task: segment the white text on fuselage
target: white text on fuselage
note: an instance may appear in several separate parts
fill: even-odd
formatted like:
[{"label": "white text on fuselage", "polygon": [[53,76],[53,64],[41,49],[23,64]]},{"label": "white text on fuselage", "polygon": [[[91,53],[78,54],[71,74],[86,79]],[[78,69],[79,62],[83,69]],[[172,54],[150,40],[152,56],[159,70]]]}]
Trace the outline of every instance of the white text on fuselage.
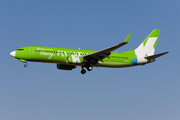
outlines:
[{"label": "white text on fuselage", "polygon": [[67,57],[69,53],[70,54],[71,54],[72,57],[76,56],[77,57],[83,56],[89,54],[87,53],[81,52],[77,52],[69,51],[71,52],[67,51],[60,51],[62,50],[53,51],[53,49],[48,49],[40,48],[36,48],[36,51],[40,52],[40,55],[48,55],[49,56],[48,59],[51,59],[53,55],[54,57],[56,53],[58,55],[56,56]]}]

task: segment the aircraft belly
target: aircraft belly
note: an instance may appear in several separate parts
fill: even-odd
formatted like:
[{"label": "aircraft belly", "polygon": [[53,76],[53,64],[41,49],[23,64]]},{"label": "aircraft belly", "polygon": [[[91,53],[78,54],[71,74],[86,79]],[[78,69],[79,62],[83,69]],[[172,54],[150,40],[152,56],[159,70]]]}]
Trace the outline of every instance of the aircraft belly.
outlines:
[{"label": "aircraft belly", "polygon": [[116,62],[102,62],[97,66],[102,67],[110,67],[114,68],[127,67],[133,66],[132,63],[128,63]]}]

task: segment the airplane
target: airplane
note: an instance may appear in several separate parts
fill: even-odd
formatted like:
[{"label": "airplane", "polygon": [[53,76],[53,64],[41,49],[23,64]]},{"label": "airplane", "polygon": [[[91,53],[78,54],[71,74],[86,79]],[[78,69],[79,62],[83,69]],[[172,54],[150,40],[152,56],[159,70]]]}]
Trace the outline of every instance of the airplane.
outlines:
[{"label": "airplane", "polygon": [[89,71],[90,71],[95,67],[99,67],[118,68],[129,67],[141,65],[145,65],[145,64],[154,62],[156,58],[157,58],[170,52],[165,52],[157,54],[154,54],[156,47],[156,46],[160,32],[160,29],[154,29],[144,41],[134,50],[129,51],[120,53],[115,52],[111,52],[125,45],[129,42],[129,41],[132,34],[131,32],[127,37],[124,42],[118,44],[108,48],[98,51],[90,50],[74,49],[64,48],[50,47],[36,46],[32,46],[22,47],[16,50],[11,52],[10,55],[17,59],[21,62],[25,63],[24,68],[28,66],[27,62],[29,61],[34,62],[53,63],[57,64],[57,69],[64,70],[71,70],[76,68],[76,66],[80,66],[82,67],[81,74],[85,74],[86,72],[85,68]]}]

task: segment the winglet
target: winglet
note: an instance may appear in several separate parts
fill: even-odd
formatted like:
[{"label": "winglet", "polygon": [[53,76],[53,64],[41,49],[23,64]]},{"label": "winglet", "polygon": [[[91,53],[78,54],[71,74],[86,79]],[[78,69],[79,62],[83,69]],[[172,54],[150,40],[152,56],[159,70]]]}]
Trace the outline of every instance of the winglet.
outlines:
[{"label": "winglet", "polygon": [[130,33],[127,37],[123,43],[126,44],[128,43],[131,37],[132,33]]},{"label": "winglet", "polygon": [[118,48],[124,46],[122,45],[126,45],[129,41],[132,34],[133,33],[130,33],[127,38],[126,38],[124,42],[118,44],[108,48],[95,52],[87,55],[83,56],[83,59],[89,61],[87,60],[91,60],[91,61],[95,59],[98,60],[99,60],[99,59],[95,57],[102,56],[104,57],[100,59],[103,59],[107,57],[108,59],[108,57],[111,53],[110,52]]}]

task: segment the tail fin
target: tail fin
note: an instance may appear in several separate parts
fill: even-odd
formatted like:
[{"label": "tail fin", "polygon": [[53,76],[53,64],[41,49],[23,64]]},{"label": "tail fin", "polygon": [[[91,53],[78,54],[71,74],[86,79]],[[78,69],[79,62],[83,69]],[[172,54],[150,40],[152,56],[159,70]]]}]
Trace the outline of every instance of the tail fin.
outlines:
[{"label": "tail fin", "polygon": [[160,29],[154,29],[145,40],[141,43],[139,47],[135,49],[135,53],[141,53],[145,55],[143,56],[147,56],[154,55],[154,54],[156,47],[156,46],[160,32]]},{"label": "tail fin", "polygon": [[138,60],[137,62],[140,64],[141,63],[147,63],[147,59],[145,59],[146,56],[150,56],[154,55],[154,54],[156,47],[156,46],[160,32],[160,29],[154,29],[149,35],[139,46],[139,47],[134,50]]}]

